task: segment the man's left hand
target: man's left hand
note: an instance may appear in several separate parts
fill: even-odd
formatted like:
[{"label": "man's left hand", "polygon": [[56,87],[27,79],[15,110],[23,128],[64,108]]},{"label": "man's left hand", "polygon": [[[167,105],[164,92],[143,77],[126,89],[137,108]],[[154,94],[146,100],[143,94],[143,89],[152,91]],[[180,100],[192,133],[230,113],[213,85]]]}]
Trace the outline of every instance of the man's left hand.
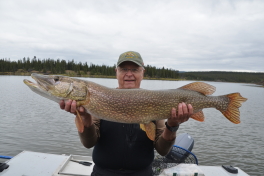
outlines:
[{"label": "man's left hand", "polygon": [[177,112],[175,108],[172,108],[171,112],[171,116],[169,119],[168,117],[167,124],[172,127],[174,126],[177,126],[184,122],[188,121],[190,116],[193,114],[193,106],[192,108],[191,104],[186,105],[185,103],[179,103],[178,106],[178,110]]},{"label": "man's left hand", "polygon": [[[185,103],[179,103],[178,107],[178,111],[177,112],[175,108],[172,108],[171,113],[171,117],[167,119],[167,125],[171,127],[179,126],[180,124],[189,120],[189,118],[193,113],[193,108],[190,104],[186,105]],[[163,133],[163,138],[166,140],[171,141],[175,139],[176,137],[176,132],[172,132],[166,128],[165,129]]]}]

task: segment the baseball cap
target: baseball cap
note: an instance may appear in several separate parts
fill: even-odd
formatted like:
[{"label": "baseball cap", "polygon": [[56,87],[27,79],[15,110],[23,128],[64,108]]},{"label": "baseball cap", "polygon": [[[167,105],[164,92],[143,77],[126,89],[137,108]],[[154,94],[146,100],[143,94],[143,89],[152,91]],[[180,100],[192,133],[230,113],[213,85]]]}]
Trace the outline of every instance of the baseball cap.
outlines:
[{"label": "baseball cap", "polygon": [[121,63],[122,63],[126,61],[130,61],[133,62],[142,67],[144,66],[143,60],[141,56],[138,52],[132,51],[129,51],[122,53],[119,57],[117,64],[118,67]]}]

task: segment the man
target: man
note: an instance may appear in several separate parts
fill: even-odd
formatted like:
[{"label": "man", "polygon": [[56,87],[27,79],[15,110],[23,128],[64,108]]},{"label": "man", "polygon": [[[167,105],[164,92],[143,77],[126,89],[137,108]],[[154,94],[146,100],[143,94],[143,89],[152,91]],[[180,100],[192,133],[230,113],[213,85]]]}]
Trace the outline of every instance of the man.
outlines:
[{"label": "man", "polygon": [[[136,176],[152,176],[152,171],[151,164],[154,157],[154,148],[162,155],[166,155],[171,149],[175,141],[176,136],[176,132],[180,124],[188,120],[193,113],[193,109],[191,105],[187,105],[181,102],[178,106],[178,110],[172,107],[171,114],[171,118],[168,119],[165,127],[165,120],[159,120],[154,122],[156,125],[156,137],[154,141],[149,140],[145,132],[140,129],[139,124],[127,124],[111,122],[98,119],[85,112],[83,107],[78,108],[79,111],[84,123],[85,129],[83,133],[79,133],[80,139],[84,146],[88,148],[94,147],[93,154],[93,160],[95,164],[93,171],[92,176],[119,176],[123,175]],[[117,61],[116,75],[118,82],[118,89],[132,89],[139,88],[145,72],[143,61],[139,53],[133,51],[129,51],[120,55],[118,62]],[[70,101],[60,103],[61,108],[76,115],[76,101]]]}]

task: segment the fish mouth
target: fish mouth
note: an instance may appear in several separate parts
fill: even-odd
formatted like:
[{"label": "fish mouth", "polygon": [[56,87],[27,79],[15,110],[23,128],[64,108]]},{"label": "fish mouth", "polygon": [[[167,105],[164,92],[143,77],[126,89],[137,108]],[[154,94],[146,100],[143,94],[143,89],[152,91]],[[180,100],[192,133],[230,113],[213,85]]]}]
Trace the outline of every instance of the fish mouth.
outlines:
[{"label": "fish mouth", "polygon": [[54,79],[57,80],[58,78],[58,76],[49,75],[51,76],[36,74],[31,74],[31,77],[35,80],[34,82],[29,80],[25,79],[23,81],[32,91],[46,98],[56,102],[58,103],[64,98],[59,96],[53,94],[54,86],[57,84],[53,82],[55,82]]},{"label": "fish mouth", "polygon": [[38,87],[38,85],[37,84],[30,81],[26,79],[24,79],[23,82],[27,85],[31,87],[39,88]]},{"label": "fish mouth", "polygon": [[39,85],[29,80],[25,79],[22,81],[28,86],[36,88],[39,88]]},{"label": "fish mouth", "polygon": [[44,80],[43,77],[44,77],[43,75],[35,74],[31,74],[31,77],[37,82],[35,83],[29,80],[25,79],[23,81],[26,85],[32,88],[42,89],[43,90],[48,91],[49,89],[49,87],[47,87],[51,84],[49,82]]}]

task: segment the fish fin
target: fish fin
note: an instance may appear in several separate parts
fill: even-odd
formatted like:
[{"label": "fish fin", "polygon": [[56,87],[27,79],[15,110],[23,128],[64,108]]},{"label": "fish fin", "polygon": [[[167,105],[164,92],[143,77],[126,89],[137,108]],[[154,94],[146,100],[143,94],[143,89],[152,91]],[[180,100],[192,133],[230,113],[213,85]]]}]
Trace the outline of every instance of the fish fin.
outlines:
[{"label": "fish fin", "polygon": [[191,116],[191,118],[192,118],[198,121],[203,122],[204,120],[204,116],[203,111],[200,111],[196,113]]},{"label": "fish fin", "polygon": [[145,128],[144,124],[140,124],[140,129],[143,129],[141,130],[146,131]]},{"label": "fish fin", "polygon": [[185,89],[195,91],[201,93],[205,95],[210,95],[214,93],[216,89],[215,87],[206,83],[202,82],[195,82],[188,84],[179,88],[180,89]]},{"label": "fish fin", "polygon": [[83,133],[84,129],[84,127],[82,119],[77,109],[76,113],[77,111],[77,115],[75,119],[75,123],[78,130],[78,132]]},{"label": "fish fin", "polygon": [[156,136],[156,125],[152,122],[151,122],[147,124],[140,124],[140,128],[144,131],[146,132],[146,134],[150,140],[154,141]]},{"label": "fish fin", "polygon": [[224,111],[220,110],[225,117],[232,122],[236,124],[240,123],[240,113],[238,108],[241,107],[242,103],[246,101],[248,99],[243,97],[239,94],[241,93],[234,93],[226,95],[229,99],[229,104],[227,110]]}]

